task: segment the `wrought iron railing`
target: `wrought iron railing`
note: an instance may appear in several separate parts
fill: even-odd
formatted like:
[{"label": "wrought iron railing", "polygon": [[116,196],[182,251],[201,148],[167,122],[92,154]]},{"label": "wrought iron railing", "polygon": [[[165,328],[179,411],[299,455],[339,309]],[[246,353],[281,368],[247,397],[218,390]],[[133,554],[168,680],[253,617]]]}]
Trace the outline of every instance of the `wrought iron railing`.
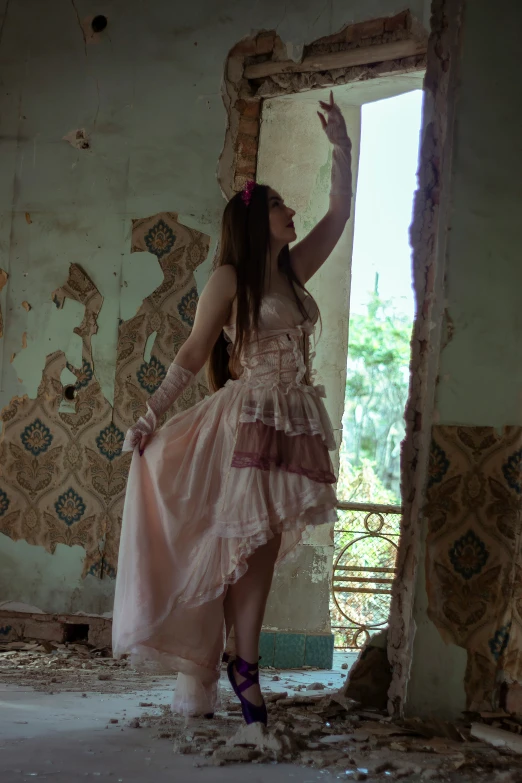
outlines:
[{"label": "wrought iron railing", "polygon": [[339,649],[360,649],[372,633],[387,627],[400,533],[401,506],[350,502],[338,502],[339,520],[334,529],[334,541],[335,547],[331,599],[332,629],[335,635],[335,646]]}]

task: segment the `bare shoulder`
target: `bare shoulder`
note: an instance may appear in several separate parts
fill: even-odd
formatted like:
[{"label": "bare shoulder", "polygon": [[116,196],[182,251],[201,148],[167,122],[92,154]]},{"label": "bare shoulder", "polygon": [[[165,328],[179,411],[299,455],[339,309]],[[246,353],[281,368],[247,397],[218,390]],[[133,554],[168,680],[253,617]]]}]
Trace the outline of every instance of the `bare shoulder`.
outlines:
[{"label": "bare shoulder", "polygon": [[207,284],[208,289],[214,293],[231,301],[235,298],[237,287],[237,277],[235,268],[228,263],[217,268],[212,274]]}]

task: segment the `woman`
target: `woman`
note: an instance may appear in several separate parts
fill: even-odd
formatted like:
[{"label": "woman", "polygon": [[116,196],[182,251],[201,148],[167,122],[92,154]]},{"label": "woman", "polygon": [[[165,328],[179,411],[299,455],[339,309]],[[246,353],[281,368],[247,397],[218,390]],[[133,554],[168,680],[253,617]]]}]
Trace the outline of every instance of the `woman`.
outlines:
[{"label": "woman", "polygon": [[[236,656],[228,665],[229,680],[241,703],[246,723],[268,721],[259,685],[258,648],[264,612],[276,562],[290,553],[300,541],[305,528],[335,520],[335,479],[328,451],[335,448],[331,425],[317,389],[309,384],[308,345],[319,311],[304,285],[317,272],[339,240],[351,210],[351,145],[343,118],[331,95],[329,103],[319,102],[327,117],[317,112],[333,148],[332,182],[329,211],[307,237],[290,250],[288,245],[296,239],[292,209],[269,187],[249,183],[225,208],[218,265],[201,296],[192,333],[178,353],[161,386],[149,400],[147,413],[128,431],[123,450],[134,450],[125,502],[114,611],[113,654],[131,653],[134,659],[153,660],[179,672],[172,710],[185,715],[212,715],[217,703],[217,685],[226,635],[234,628]],[[155,434],[157,422],[207,362],[213,395],[191,409],[173,417]]]}]

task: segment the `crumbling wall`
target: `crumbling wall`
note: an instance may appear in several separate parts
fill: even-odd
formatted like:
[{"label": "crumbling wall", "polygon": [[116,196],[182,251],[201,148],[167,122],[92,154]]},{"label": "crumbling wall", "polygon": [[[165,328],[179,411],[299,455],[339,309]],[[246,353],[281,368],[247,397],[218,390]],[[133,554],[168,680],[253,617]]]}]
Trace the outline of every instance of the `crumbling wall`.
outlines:
[{"label": "crumbling wall", "polygon": [[[432,5],[431,32],[428,48],[425,88],[425,104],[418,178],[411,232],[413,275],[416,303],[416,315],[412,339],[411,371],[409,397],[406,409],[406,435],[401,454],[401,489],[403,504],[400,545],[393,591],[388,639],[388,655],[393,674],[389,695],[389,710],[395,714],[401,714],[405,706],[411,669],[416,626],[414,615],[414,603],[419,591],[425,590],[424,584],[418,582],[423,533],[422,519],[433,415],[435,388],[438,370],[442,317],[444,306],[444,283],[447,223],[450,205],[450,181],[456,87],[460,54],[461,3],[457,0],[434,0]],[[418,663],[428,669],[430,663],[425,659]]]},{"label": "crumbling wall", "polygon": [[[0,553],[1,591],[54,611],[107,611],[111,604],[112,580],[98,578],[113,572],[117,534],[115,528],[124,480],[124,458],[103,456],[95,439],[110,426],[122,431],[143,401],[131,398],[140,382],[127,385],[119,340],[131,341],[119,324],[134,319],[143,299],[162,284],[157,257],[148,248],[139,267],[130,258],[132,222],[145,215],[164,216],[178,209],[177,223],[216,242],[223,201],[215,173],[228,120],[221,93],[223,66],[232,47],[246,36],[273,29],[287,56],[299,60],[304,42],[317,40],[370,18],[392,18],[406,9],[400,0],[360,0],[321,9],[290,0],[283,15],[277,3],[223,5],[212,0],[185,5],[182,10],[164,0],[151,0],[145,9],[137,0],[110,5],[105,30],[92,30],[92,8],[83,0],[70,4],[36,4],[29,0],[13,0],[2,7],[0,46],[4,89],[1,96],[2,140],[0,151],[0,267],[9,277],[0,294],[3,334],[0,340],[0,409],[4,409],[3,452],[9,474],[2,477]],[[167,362],[185,328],[177,336],[164,315],[159,319],[151,304],[132,325],[146,364],[154,357]],[[81,277],[93,292],[88,307],[71,288],[56,309],[51,293],[65,288],[71,264],[75,281]],[[208,261],[197,268],[180,297],[205,283]],[[30,455],[19,437],[39,416],[42,424],[27,431],[26,443],[41,451]],[[425,0],[413,0],[409,5],[413,17],[422,18]],[[111,428],[106,441],[115,449],[122,437]],[[63,495],[60,513],[72,515],[70,525],[59,517],[55,505]],[[120,414],[116,398],[123,390],[126,403]],[[84,328],[97,327],[87,334],[75,332],[85,316]],[[76,400],[63,399],[68,385],[76,392]],[[142,330],[152,327],[162,321],[155,338]],[[41,514],[12,514],[36,506]],[[163,303],[164,308],[178,305],[174,298]],[[15,459],[10,444],[22,450]],[[93,517],[91,528],[80,523]],[[42,521],[44,510],[53,520]],[[191,293],[186,308],[194,307]],[[91,480],[93,494],[86,499]]]},{"label": "crumbling wall", "polygon": [[[226,63],[223,96],[229,119],[218,171],[219,180],[224,193],[228,196],[241,189],[247,180],[256,176],[261,112],[261,102],[265,99],[322,89],[423,70],[426,62],[427,32],[410,11],[406,10],[396,15],[348,25],[339,32],[322,37],[308,44],[301,43],[297,52],[293,46],[286,45],[276,31],[264,31],[253,37],[243,39],[231,49]],[[347,64],[334,60],[344,55]]]},{"label": "crumbling wall", "polygon": [[[446,257],[445,338],[441,347],[427,496],[426,586],[429,603],[428,614],[445,641],[438,656],[449,671],[459,654],[465,665],[460,684],[465,708],[489,710],[502,706],[507,692],[522,681],[520,591],[521,560],[520,549],[522,510],[520,472],[522,450],[521,433],[520,291],[522,287],[520,201],[520,183],[513,173],[522,167],[522,152],[517,129],[522,119],[522,96],[518,73],[522,8],[506,2],[496,6],[496,22],[503,36],[491,38],[489,3],[478,0],[465,7],[452,171],[451,204]],[[415,687],[420,692],[427,677],[414,665]]]},{"label": "crumbling wall", "polygon": [[[2,410],[3,436],[0,448],[0,531],[13,540],[40,546],[53,554],[59,544],[82,547],[85,552],[82,576],[115,577],[125,489],[131,454],[121,452],[125,432],[145,411],[146,400],[157,388],[165,376],[168,366],[190,332],[198,297],[193,272],[208,255],[209,238],[179,223],[175,214],[163,213],[133,222],[132,251],[154,254],[163,272],[163,282],[142,304],[135,316],[119,324],[116,358],[115,405],[111,406],[104,396],[96,376],[91,341],[97,330],[97,318],[102,306],[102,298],[94,283],[79,265],[71,265],[67,282],[50,297],[58,309],[69,299],[80,302],[86,308],[83,322],[75,330],[82,340],[82,357],[78,366],[71,365],[61,350],[48,355],[36,398],[16,397]],[[190,387],[174,405],[170,414],[191,406],[208,392],[202,379]],[[19,593],[8,572],[3,573],[2,598],[15,598]],[[75,382],[65,387],[61,379],[64,368],[68,369]],[[65,396],[68,387],[74,398],[69,402]],[[151,336],[153,341],[147,356],[146,349]]]},{"label": "crumbling wall", "polygon": [[[404,527],[390,636],[390,656],[395,672],[389,699],[395,711],[428,712],[453,717],[464,709],[490,710],[509,704],[515,708],[522,678],[520,655],[522,624],[520,612],[521,462],[520,354],[521,224],[518,218],[520,196],[518,180],[512,173],[522,166],[518,127],[522,118],[520,84],[517,75],[522,10],[506,2],[496,7],[496,22],[504,32],[501,38],[491,38],[490,5],[484,0],[466,4],[464,14],[457,0],[433,3],[433,37],[429,46],[427,89],[434,99],[427,117],[421,158],[420,183],[413,234],[419,311],[415,330],[407,437],[403,455]],[[419,565],[414,594],[408,589]]]}]

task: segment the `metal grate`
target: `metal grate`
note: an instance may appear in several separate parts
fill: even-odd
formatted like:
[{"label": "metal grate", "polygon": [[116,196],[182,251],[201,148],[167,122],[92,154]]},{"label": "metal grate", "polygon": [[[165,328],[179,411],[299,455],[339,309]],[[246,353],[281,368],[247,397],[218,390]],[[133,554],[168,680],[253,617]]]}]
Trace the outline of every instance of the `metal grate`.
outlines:
[{"label": "metal grate", "polygon": [[339,519],[334,531],[335,550],[331,596],[331,607],[332,629],[335,635],[335,645],[337,649],[361,649],[371,633],[387,627],[400,533],[401,506],[347,502],[338,502]]}]

